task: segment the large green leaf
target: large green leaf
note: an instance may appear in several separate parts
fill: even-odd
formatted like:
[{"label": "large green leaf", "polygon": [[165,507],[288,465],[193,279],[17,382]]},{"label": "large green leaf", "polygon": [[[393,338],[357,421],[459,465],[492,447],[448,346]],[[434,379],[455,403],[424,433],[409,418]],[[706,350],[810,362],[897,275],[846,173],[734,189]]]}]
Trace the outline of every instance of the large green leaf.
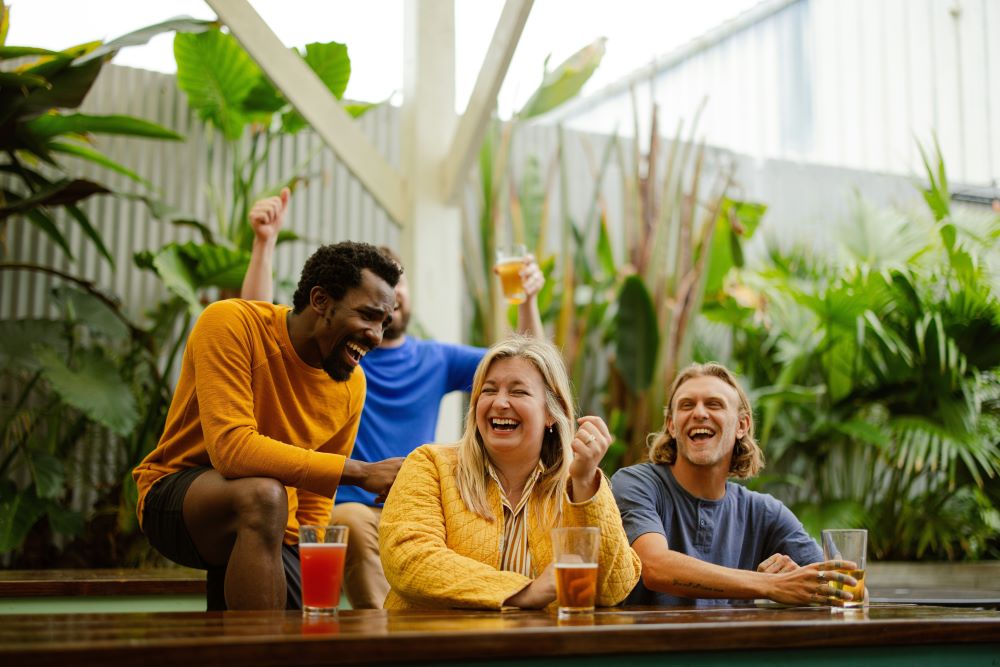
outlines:
[{"label": "large green leaf", "polygon": [[0,85],[9,88],[15,89],[20,88],[25,90],[47,86],[48,82],[45,78],[37,75],[2,71],[0,74]]},{"label": "large green leaf", "polygon": [[7,553],[19,547],[32,527],[44,513],[45,503],[37,498],[30,490],[19,492],[12,485],[4,484],[0,499],[0,553]]},{"label": "large green leaf", "polygon": [[9,197],[6,205],[0,208],[0,220],[14,214],[25,213],[39,207],[62,206],[76,203],[93,195],[111,193],[108,188],[100,184],[82,179],[65,179],[54,183],[26,198],[11,201]]},{"label": "large green leaf", "polygon": [[79,113],[65,115],[50,113],[38,117],[26,124],[32,133],[41,138],[49,138],[68,133],[93,133],[140,137],[170,140],[183,140],[183,136],[169,129],[155,123],[130,116],[118,115],[99,116]]},{"label": "large green leaf", "polygon": [[35,487],[37,497],[41,499],[53,499],[60,496],[66,479],[63,463],[56,457],[44,451],[36,449],[28,451],[27,462]]},{"label": "large green leaf", "polygon": [[47,516],[49,524],[53,531],[59,534],[70,536],[76,536],[82,534],[85,528],[85,522],[82,514],[72,509],[68,508],[57,502],[50,500],[45,507],[45,512]]},{"label": "large green leaf", "polygon": [[95,245],[100,254],[106,258],[114,269],[115,263],[113,257],[103,241],[103,238],[81,209],[75,205],[70,204],[65,206],[66,210],[70,216],[74,218],[82,231]]},{"label": "large green leaf", "polygon": [[235,250],[224,246],[208,244],[198,244],[189,242],[179,247],[181,251],[188,261],[188,266],[192,266],[196,282],[199,287],[218,287],[226,289],[240,289],[249,263],[249,253],[241,250]]},{"label": "large green leaf", "polygon": [[[333,42],[327,43],[311,43],[306,45],[304,60],[336,98],[341,99],[345,90],[351,74],[351,66],[347,48],[344,44]],[[282,131],[289,133],[296,133],[308,125],[305,120],[296,110],[291,109],[282,116]]]},{"label": "large green leaf", "polygon": [[111,309],[108,304],[89,293],[70,286],[61,286],[53,289],[54,300],[62,306],[67,320],[81,323],[93,332],[98,333],[116,348],[126,342],[130,334],[128,327]]},{"label": "large green leaf", "polygon": [[30,320],[0,320],[0,370],[35,372],[41,368],[33,348],[37,346],[44,346],[56,350],[59,355],[65,355],[68,349],[65,334],[65,323],[57,320],[40,319]]},{"label": "large green leaf", "polygon": [[140,176],[135,172],[109,158],[91,147],[79,144],[72,144],[60,142],[49,142],[49,148],[54,152],[63,153],[86,160],[121,174],[148,188],[153,188],[152,183]]},{"label": "large green leaf", "polygon": [[342,98],[348,84],[351,74],[351,64],[346,45],[338,42],[329,42],[327,43],[310,43],[305,46],[304,60],[338,100]]},{"label": "large green leaf", "polygon": [[[25,211],[24,214],[28,221],[46,235],[65,253],[68,258],[73,259],[73,254],[65,237],[59,230],[50,216],[47,211],[41,208],[33,208]],[[8,201],[12,199],[9,192],[5,191]],[[4,216],[0,215],[0,221],[4,221]]]},{"label": "large green leaf", "polygon": [[599,65],[605,52],[605,38],[600,38],[573,55],[554,70],[545,72],[542,83],[521,110],[517,113],[517,117],[523,120],[539,116],[556,108],[576,96]]},{"label": "large green leaf", "polygon": [[178,33],[174,40],[174,52],[177,65],[177,82],[180,89],[186,93],[190,107],[194,108],[201,118],[220,129],[228,140],[235,141],[241,136],[247,119],[242,110],[244,100],[256,84],[261,74],[259,68],[231,35],[214,30],[196,34]]},{"label": "large green leaf", "polygon": [[128,385],[122,378],[116,366],[97,349],[79,350],[75,356],[76,368],[71,368],[52,350],[43,347],[37,351],[44,375],[54,390],[65,403],[81,411],[89,418],[119,435],[125,436],[134,428],[139,418],[134,397]]},{"label": "large green leaf", "polygon": [[157,24],[147,26],[121,36],[99,46],[77,60],[78,63],[83,63],[93,59],[103,58],[123,48],[144,45],[152,38],[167,32],[188,33],[197,33],[219,28],[219,21],[196,19],[186,16],[178,16]]},{"label": "large green leaf", "polygon": [[101,70],[103,65],[102,60],[96,60],[80,65],[72,65],[64,68],[48,77],[49,87],[35,89],[28,95],[22,107],[23,112],[46,111],[53,108],[64,108],[73,109],[79,107],[90,90]]},{"label": "large green leaf", "polygon": [[659,331],[656,318],[656,314],[649,292],[640,277],[632,275],[625,280],[619,295],[617,333],[615,343],[616,355],[615,364],[630,389],[635,393],[643,392],[649,385],[654,375],[657,351],[659,346]]},{"label": "large green leaf", "polygon": [[724,198],[715,221],[716,228],[712,237],[705,286],[705,293],[707,297],[721,293],[723,289],[725,277],[733,267],[742,267],[743,263],[742,245],[754,234],[766,209],[765,205]]},{"label": "large green leaf", "polygon": [[4,60],[20,58],[33,55],[48,56],[57,56],[59,52],[36,47],[14,46],[0,46],[0,60]]},{"label": "large green leaf", "polygon": [[[192,316],[198,316],[203,308],[197,293],[200,286],[188,261],[177,244],[168,244],[152,257],[152,265],[167,288],[180,297],[187,303]],[[138,252],[136,256],[137,264],[140,256]]]}]

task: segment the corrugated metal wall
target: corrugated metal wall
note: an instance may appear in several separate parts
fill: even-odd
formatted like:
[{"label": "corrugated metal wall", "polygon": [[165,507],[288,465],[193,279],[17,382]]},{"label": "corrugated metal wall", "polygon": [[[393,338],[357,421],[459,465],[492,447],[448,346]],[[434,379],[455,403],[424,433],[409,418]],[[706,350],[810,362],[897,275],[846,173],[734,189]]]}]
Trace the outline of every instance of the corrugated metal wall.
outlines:
[{"label": "corrugated metal wall", "polygon": [[[994,0],[801,0],[791,3],[775,0],[776,10],[736,31],[688,49],[684,58],[673,60],[652,81],[639,84],[639,99],[648,101],[650,86],[663,110],[666,129],[681,119],[692,119],[701,98],[709,99],[700,127],[709,143],[751,156],[795,160],[890,173],[921,173],[921,164],[915,138],[928,145],[936,132],[953,179],[968,183],[987,184],[1000,178],[1000,27],[1000,4]],[[571,127],[607,132],[630,108],[628,91],[621,90],[591,105],[582,100],[565,120]]]},{"label": "corrugated metal wall", "polygon": [[[207,143],[219,154],[223,143],[194,118],[171,75],[111,65],[102,73],[83,107],[86,112],[133,115],[160,123],[188,137],[185,142],[165,142],[116,137],[98,137],[96,147],[161,188],[156,196],[214,228],[208,184],[210,180]],[[327,147],[309,130],[276,142],[259,182],[261,189],[286,178],[311,155],[315,156],[306,172],[313,175],[306,186],[296,192],[287,225],[307,241],[284,244],[278,248],[276,262],[280,274],[296,279],[298,268],[319,243],[350,239],[394,246],[399,231]],[[154,275],[131,266],[134,251],[161,248],[166,242],[196,239],[197,233],[191,228],[177,228],[152,219],[144,204],[110,197],[93,197],[84,207],[116,259],[117,271],[91,250],[90,242],[72,224],[63,227],[72,231],[68,239],[78,261],[70,262],[46,238],[21,221],[6,234],[10,259],[41,262],[89,279],[121,296],[131,316],[137,318],[166,294]],[[39,317],[47,312],[47,294],[53,282],[35,274],[0,272],[0,317]],[[391,106],[371,110],[360,121],[364,133],[392,164],[398,164],[397,113]],[[95,179],[123,192],[141,192],[141,187],[124,177],[80,161],[74,174]],[[227,165],[217,159],[214,164],[218,174],[229,174]]]},{"label": "corrugated metal wall", "polygon": [[[93,113],[125,113],[153,120],[176,130],[188,138],[182,143],[99,137],[97,147],[162,188],[161,198],[207,222],[211,208],[206,187],[209,174],[206,145],[213,141],[200,122],[193,118],[171,76],[112,65],[103,72],[84,108]],[[294,196],[289,226],[309,241],[281,245],[275,263],[280,276],[296,279],[299,268],[318,243],[352,238],[397,247],[399,231],[334,156],[311,132],[305,131],[276,145],[260,185],[285,179],[308,156],[318,150],[311,171],[316,177]],[[77,260],[71,263],[56,250],[53,243],[21,222],[8,230],[9,260],[45,262],[86,278],[122,297],[128,312],[137,319],[166,295],[162,286],[151,273],[137,270],[132,263],[133,251],[159,248],[168,241],[196,238],[193,229],[167,226],[152,219],[142,204],[100,196],[85,205],[116,259],[114,271],[71,224],[70,242]],[[735,160],[739,183],[734,196],[771,203],[774,213],[767,223],[800,230],[804,224],[820,224],[819,217],[846,199],[851,187],[867,187],[866,195],[877,201],[889,201],[910,189],[904,179],[885,179],[875,184],[865,175],[779,163],[762,163],[713,150],[708,158],[712,169]],[[565,132],[569,215],[581,226],[591,208],[595,176],[609,136]],[[37,274],[0,272],[0,319],[49,315],[48,293],[54,282]],[[71,505],[78,509],[90,507],[96,493],[96,484],[109,482],[108,473],[121,451],[108,445],[108,435],[95,431],[73,455],[80,480]],[[519,178],[529,154],[536,156],[544,183],[557,155],[558,133],[551,125],[522,126],[515,135],[511,163]],[[632,171],[632,141],[622,140],[620,161],[617,156],[609,166],[602,195],[608,211],[608,221],[619,252],[625,193],[622,179]],[[399,165],[398,110],[387,106],[373,110],[360,120],[363,131],[392,164]],[[134,191],[139,187],[123,177],[81,163],[80,172],[119,189]],[[557,248],[561,214],[558,179],[552,184],[550,246]],[[472,177],[466,197],[473,217],[478,198]],[[632,123],[631,107],[617,118],[621,130]],[[648,122],[650,106],[640,103],[639,121]],[[672,134],[672,123],[660,122],[663,133]],[[811,188],[826,187],[826,196],[813,195]],[[289,293],[278,293],[275,299],[289,303]],[[790,178],[796,185],[786,189]]]}]

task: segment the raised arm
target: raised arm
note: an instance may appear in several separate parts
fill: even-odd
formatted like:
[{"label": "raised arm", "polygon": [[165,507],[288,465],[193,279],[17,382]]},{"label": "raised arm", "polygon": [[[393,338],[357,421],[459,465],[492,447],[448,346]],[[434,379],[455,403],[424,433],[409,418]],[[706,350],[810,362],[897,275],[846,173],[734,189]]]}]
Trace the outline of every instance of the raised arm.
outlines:
[{"label": "raised arm", "polygon": [[834,581],[855,585],[856,580],[835,570],[850,567],[854,564],[844,561],[825,561],[775,573],[734,569],[705,562],[670,549],[665,536],[659,533],[647,533],[635,539],[632,545],[642,562],[642,580],[647,589],[686,598],[720,598],[749,599],[766,598],[780,603],[802,605],[817,603],[828,604],[830,596],[847,600],[851,599],[850,593],[829,586]]},{"label": "raised arm", "polygon": [[518,331],[526,335],[541,339],[545,336],[538,305],[537,298],[545,283],[545,277],[534,256],[529,254],[525,259],[524,265],[520,273],[525,292],[526,298],[524,302],[518,306]]},{"label": "raised arm", "polygon": [[254,231],[254,238],[249,265],[243,283],[240,296],[244,299],[272,302],[273,298],[273,257],[278,235],[284,223],[290,197],[290,189],[283,188],[280,195],[263,199],[254,203],[249,214],[249,221]]}]

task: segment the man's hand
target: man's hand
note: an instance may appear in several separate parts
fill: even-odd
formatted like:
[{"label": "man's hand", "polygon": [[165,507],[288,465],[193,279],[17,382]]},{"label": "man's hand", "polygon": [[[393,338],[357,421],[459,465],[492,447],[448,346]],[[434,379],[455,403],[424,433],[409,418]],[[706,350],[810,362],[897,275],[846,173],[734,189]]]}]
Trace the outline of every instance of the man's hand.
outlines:
[{"label": "man's hand", "polygon": [[290,191],[287,187],[282,189],[279,195],[259,200],[252,205],[248,218],[255,235],[255,241],[261,243],[272,243],[276,242],[278,234],[283,226],[290,198]]},{"label": "man's hand", "polygon": [[757,570],[759,572],[774,574],[779,573],[793,571],[799,567],[788,555],[777,553],[766,559],[758,565]]},{"label": "man's hand", "polygon": [[396,457],[374,462],[366,462],[349,459],[345,462],[341,483],[357,486],[377,495],[376,502],[384,502],[403,462],[405,457]]},{"label": "man's hand", "polygon": [[544,286],[545,282],[544,274],[531,253],[524,257],[523,265],[519,273],[527,300],[532,300],[538,295]]},{"label": "man's hand", "polygon": [[606,423],[599,416],[583,416],[577,420],[580,425],[571,443],[573,458],[569,467],[570,485],[570,497],[573,502],[582,502],[591,498],[599,490],[600,478],[598,466],[612,441],[612,437]]},{"label": "man's hand", "polygon": [[542,609],[556,599],[554,568],[554,563],[550,563],[539,576],[522,589],[504,601],[503,605],[518,607],[524,609]]},{"label": "man's hand", "polygon": [[795,605],[812,604],[831,604],[831,598],[836,601],[853,599],[851,593],[834,587],[830,583],[837,582],[842,585],[853,586],[857,585],[857,579],[836,570],[856,569],[854,562],[839,560],[832,560],[811,564],[781,573],[769,575],[773,578],[767,597],[776,602]]}]

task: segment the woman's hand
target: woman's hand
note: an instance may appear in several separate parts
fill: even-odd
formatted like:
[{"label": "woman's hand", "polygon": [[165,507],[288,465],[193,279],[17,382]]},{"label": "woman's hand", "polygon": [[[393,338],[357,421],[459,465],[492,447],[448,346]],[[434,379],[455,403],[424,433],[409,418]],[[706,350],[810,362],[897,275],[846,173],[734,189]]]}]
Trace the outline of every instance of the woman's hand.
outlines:
[{"label": "woman's hand", "polygon": [[579,428],[571,444],[573,458],[569,470],[570,481],[568,490],[571,502],[583,502],[593,497],[598,491],[600,484],[600,474],[598,466],[612,441],[612,437],[606,424],[600,417],[589,415],[578,418]]},{"label": "woman's hand", "polygon": [[526,586],[503,602],[504,606],[512,606],[527,609],[542,609],[556,599],[554,568],[554,563],[550,563],[543,572]]}]

